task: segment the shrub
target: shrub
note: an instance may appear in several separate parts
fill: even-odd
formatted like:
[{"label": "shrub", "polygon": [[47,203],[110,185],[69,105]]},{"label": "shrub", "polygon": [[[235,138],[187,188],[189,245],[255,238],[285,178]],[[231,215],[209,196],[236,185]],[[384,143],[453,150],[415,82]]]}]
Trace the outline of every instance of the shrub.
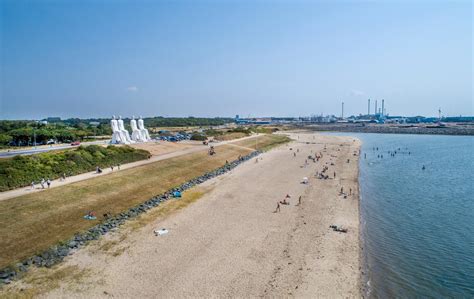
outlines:
[{"label": "shrub", "polygon": [[18,156],[8,159],[0,159],[0,191],[4,191],[29,185],[32,181],[37,182],[44,178],[54,179],[59,178],[64,172],[68,176],[75,175],[90,171],[94,171],[97,166],[104,168],[119,164],[123,164],[145,159],[151,154],[148,151],[135,149],[128,146],[108,146],[107,148],[95,145],[81,146],[73,150],[61,152],[51,152],[28,156]]}]

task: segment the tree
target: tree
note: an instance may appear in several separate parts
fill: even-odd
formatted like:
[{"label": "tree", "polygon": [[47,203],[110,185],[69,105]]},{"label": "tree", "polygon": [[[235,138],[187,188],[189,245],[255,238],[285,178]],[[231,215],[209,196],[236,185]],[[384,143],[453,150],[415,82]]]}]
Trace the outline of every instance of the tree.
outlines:
[{"label": "tree", "polygon": [[5,134],[0,134],[0,145],[8,145],[13,139],[13,137],[9,135]]}]

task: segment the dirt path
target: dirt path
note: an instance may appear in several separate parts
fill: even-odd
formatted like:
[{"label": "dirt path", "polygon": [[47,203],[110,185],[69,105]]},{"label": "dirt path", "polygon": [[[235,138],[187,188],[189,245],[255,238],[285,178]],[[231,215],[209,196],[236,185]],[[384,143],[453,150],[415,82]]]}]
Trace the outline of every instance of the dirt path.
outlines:
[{"label": "dirt path", "polygon": [[[131,233],[124,228],[81,250],[69,257],[60,267],[77,266],[92,273],[78,284],[62,283],[60,288],[51,291],[45,297],[133,297],[137,298],[200,297],[315,297],[335,298],[360,297],[359,225],[358,174],[358,157],[352,155],[359,150],[360,143],[347,137],[335,137],[298,133],[299,139],[262,155],[258,163],[252,160],[245,163],[229,173],[203,184],[211,190],[200,199],[183,210],[164,219],[158,219],[146,226]],[[123,249],[123,253],[117,255],[99,251],[104,242],[120,239],[120,235],[127,237],[116,245]],[[305,160],[312,152],[323,152],[324,158],[315,164],[311,161],[304,167]],[[314,177],[315,171],[322,171],[323,165],[328,166],[331,179],[321,180]],[[283,199],[287,193],[291,195],[290,205],[282,205],[280,213],[274,213],[278,201]],[[336,232],[328,227],[333,224],[349,228],[347,233]],[[157,237],[152,232],[158,228],[168,228],[169,234]],[[346,191],[352,188],[352,195],[345,197],[338,195],[342,185]],[[309,184],[300,184],[303,177],[309,177]],[[298,196],[302,196],[302,204],[297,206]],[[337,174],[336,179],[332,179],[334,170]],[[296,157],[292,154],[298,149]]]},{"label": "dirt path", "polygon": [[[137,145],[138,148],[144,148],[148,150],[153,154],[153,152],[160,153],[153,156],[149,159],[125,164],[121,165],[121,170],[128,169],[147,164],[184,155],[201,151],[205,151],[209,149],[209,147],[204,145],[185,144],[181,147],[174,147],[170,148],[170,151],[157,150],[155,151],[150,148],[155,147],[165,147],[160,144],[149,144],[145,145]],[[58,180],[53,180],[51,184],[51,188],[54,188],[77,182],[102,176],[118,171],[117,167],[115,167],[113,172],[111,168],[103,169],[102,175],[94,172],[89,172],[73,176],[67,177],[65,181]],[[0,201],[16,197],[35,192],[45,191],[38,182],[33,190],[30,186],[3,192],[0,192]],[[243,138],[211,144],[216,147],[226,144],[229,144],[254,137],[255,136],[249,136]]]}]

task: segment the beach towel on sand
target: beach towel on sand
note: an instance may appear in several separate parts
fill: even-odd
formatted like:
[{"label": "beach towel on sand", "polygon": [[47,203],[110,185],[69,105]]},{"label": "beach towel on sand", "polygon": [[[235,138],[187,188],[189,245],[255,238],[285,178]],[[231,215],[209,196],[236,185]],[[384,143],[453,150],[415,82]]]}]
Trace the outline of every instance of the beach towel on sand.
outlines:
[{"label": "beach towel on sand", "polygon": [[159,236],[167,234],[169,231],[167,229],[163,228],[159,230],[154,230],[155,235],[157,236],[161,235]]}]

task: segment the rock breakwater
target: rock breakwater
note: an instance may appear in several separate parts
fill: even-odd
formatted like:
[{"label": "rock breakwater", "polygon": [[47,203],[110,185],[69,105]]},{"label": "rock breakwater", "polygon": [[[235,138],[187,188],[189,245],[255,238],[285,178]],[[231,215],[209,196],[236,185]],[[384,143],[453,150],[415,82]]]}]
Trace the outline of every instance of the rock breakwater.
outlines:
[{"label": "rock breakwater", "polygon": [[172,198],[172,194],[177,191],[182,192],[216,177],[226,173],[242,163],[259,155],[261,151],[255,151],[251,153],[214,170],[197,177],[186,182],[177,187],[173,188],[162,194],[154,196],[146,201],[112,217],[105,219],[100,223],[90,228],[86,232],[77,233],[70,239],[55,245],[43,252],[28,258],[14,265],[0,270],[0,286],[4,284],[8,284],[14,280],[20,278],[31,266],[44,267],[48,268],[61,262],[67,256],[86,244],[90,241],[99,239],[103,235],[125,223],[129,219],[133,218],[151,209]]}]

